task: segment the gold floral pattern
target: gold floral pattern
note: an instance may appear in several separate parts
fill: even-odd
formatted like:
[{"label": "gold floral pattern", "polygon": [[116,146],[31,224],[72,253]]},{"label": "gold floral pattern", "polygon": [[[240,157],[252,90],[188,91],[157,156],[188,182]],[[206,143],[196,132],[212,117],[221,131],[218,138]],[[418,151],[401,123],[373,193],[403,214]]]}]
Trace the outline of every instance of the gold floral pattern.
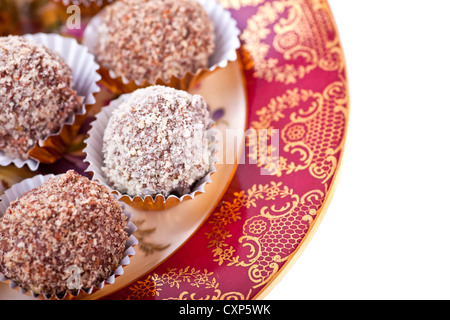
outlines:
[{"label": "gold floral pattern", "polygon": [[[324,193],[319,190],[312,190],[301,197],[294,193],[293,189],[285,186],[280,182],[272,182],[266,185],[255,185],[248,190],[235,193],[233,201],[224,201],[213,214],[212,218],[209,222],[212,226],[211,231],[206,233],[207,240],[209,238],[208,246],[212,251],[214,259],[219,265],[226,264],[227,266],[244,267],[248,269],[248,277],[254,284],[253,289],[267,283],[279,269],[279,263],[286,261],[305,235],[318,210],[321,206],[324,198]],[[245,249],[246,255],[239,254],[238,249],[226,241],[234,236],[229,232],[230,225],[238,222],[241,218],[241,209],[255,207],[261,208],[259,215],[248,218],[243,225],[243,234],[238,241],[241,247]],[[273,204],[275,200],[282,200],[283,205]]]},{"label": "gold floral pattern", "polygon": [[[347,116],[347,105],[348,101],[345,84],[341,80],[328,85],[323,92],[315,92],[311,90],[299,89],[287,90],[283,95],[271,99],[270,103],[256,112],[258,119],[251,122],[251,127],[255,129],[270,129],[281,128],[282,149],[275,154],[272,146],[268,143],[263,144],[259,143],[265,137],[250,138],[248,143],[250,148],[249,158],[257,162],[260,167],[264,167],[273,175],[280,176],[297,172],[303,170],[308,170],[312,176],[322,181],[324,184],[328,182],[335,172],[337,165],[337,153],[342,150]],[[278,156],[279,166],[272,166]],[[296,156],[297,161],[287,160],[292,159],[292,155]],[[258,135],[258,131],[254,130],[252,135]],[[286,120],[291,120],[285,125]]]},{"label": "gold floral pattern", "polygon": [[125,299],[130,300],[139,300],[144,297],[152,297],[159,296],[164,285],[172,287],[180,288],[182,284],[188,283],[191,287],[202,288],[208,292],[208,293],[200,297],[195,293],[189,293],[189,291],[184,291],[180,293],[178,297],[167,298],[170,300],[185,300],[189,299],[194,300],[240,300],[248,298],[251,291],[245,296],[239,292],[230,292],[222,293],[220,289],[220,285],[213,273],[205,269],[203,270],[197,270],[194,268],[189,266],[181,269],[172,268],[168,269],[166,273],[160,274],[154,273],[149,276],[143,281],[138,281],[130,289],[132,293]]},{"label": "gold floral pattern", "polygon": [[154,252],[166,250],[171,244],[161,244],[150,241],[147,238],[156,231],[156,228],[147,228],[143,225],[145,225],[145,219],[138,220],[133,220],[134,224],[137,226],[137,230],[135,231],[134,235],[138,240],[138,246],[145,256],[152,255]]},{"label": "gold floral pattern", "polygon": [[290,0],[280,0],[278,1],[268,2],[258,7],[257,13],[247,21],[247,26],[242,33],[245,69],[254,71],[254,77],[263,79],[269,82],[279,82],[285,84],[292,84],[303,78],[317,67],[327,71],[343,70],[344,66],[343,54],[339,44],[339,38],[328,16],[329,12],[326,1],[317,0],[312,2],[312,8],[306,1]]}]

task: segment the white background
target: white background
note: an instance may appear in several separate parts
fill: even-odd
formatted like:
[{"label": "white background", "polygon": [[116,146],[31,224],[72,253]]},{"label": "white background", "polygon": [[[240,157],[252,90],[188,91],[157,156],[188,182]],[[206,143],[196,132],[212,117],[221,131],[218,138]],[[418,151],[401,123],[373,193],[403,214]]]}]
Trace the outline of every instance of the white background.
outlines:
[{"label": "white background", "polygon": [[450,1],[384,0],[329,0],[340,35],[347,62],[351,104],[349,131],[342,172],[335,194],[319,228],[304,252],[285,276],[265,298],[272,299],[450,299],[450,57]]}]

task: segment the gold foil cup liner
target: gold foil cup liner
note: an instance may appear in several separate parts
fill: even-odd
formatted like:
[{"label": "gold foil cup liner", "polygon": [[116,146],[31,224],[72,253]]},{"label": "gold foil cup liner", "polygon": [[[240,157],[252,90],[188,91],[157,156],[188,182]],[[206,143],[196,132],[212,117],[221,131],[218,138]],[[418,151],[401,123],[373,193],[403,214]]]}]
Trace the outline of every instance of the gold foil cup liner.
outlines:
[{"label": "gold foil cup liner", "polygon": [[123,77],[119,77],[110,70],[100,67],[99,72],[102,78],[101,83],[112,92],[119,95],[124,94],[131,93],[138,89],[139,89],[154,85],[160,85],[174,88],[180,90],[188,91],[193,88],[208,76],[217,71],[221,67],[217,67],[209,69],[201,69],[196,72],[198,73],[193,74],[189,72],[182,78],[172,76],[169,82],[159,79],[154,82],[156,83],[144,82],[139,82],[131,81]]},{"label": "gold foil cup liner", "polygon": [[74,83],[74,88],[79,96],[83,97],[83,106],[81,110],[65,122],[59,131],[38,142],[29,152],[29,159],[25,160],[9,158],[0,151],[0,165],[5,166],[13,164],[20,168],[26,165],[33,171],[37,170],[40,163],[51,164],[60,159],[65,153],[67,147],[76,136],[85,120],[89,109],[96,101],[95,94],[99,92],[100,88],[97,83],[102,79],[97,71],[99,67],[94,57],[85,46],[79,44],[76,40],[55,34],[38,33],[23,35],[27,39],[33,40],[59,53],[72,70]]},{"label": "gold foil cup liner", "polygon": [[[237,60],[238,56],[237,51],[241,45],[239,38],[240,32],[236,20],[233,19],[229,11],[225,10],[216,0],[197,0],[204,8],[214,25],[215,39],[215,51],[209,60],[208,67],[201,69],[194,73],[188,72],[182,77],[172,76],[170,80],[166,81],[159,79],[152,83],[147,81],[141,82],[118,75],[114,72],[100,65],[100,73],[102,77],[102,84],[114,93],[119,94],[131,93],[137,89],[147,87],[151,85],[161,85],[187,91],[195,86],[207,76],[220,69],[226,67],[229,63]],[[89,51],[95,54],[96,50],[98,35],[98,28],[101,23],[101,17],[102,11],[91,19],[85,30],[82,43],[89,48]]]},{"label": "gold foil cup liner", "polygon": [[[7,283],[9,283],[9,287],[16,290],[25,295],[48,300],[65,300],[78,299],[89,295],[102,289],[105,285],[109,285],[115,283],[115,279],[124,273],[124,267],[130,264],[130,257],[136,254],[133,247],[139,243],[133,233],[138,229],[131,221],[132,216],[130,212],[126,210],[126,205],[122,202],[122,206],[127,217],[127,232],[129,237],[125,246],[124,257],[121,261],[119,266],[108,278],[97,285],[86,289],[68,290],[60,294],[36,294],[30,290],[26,290],[17,283],[7,278],[0,272],[0,281]],[[0,198],[0,217],[2,217],[11,203],[19,198],[23,194],[40,186],[55,176],[56,175],[50,174],[48,175],[37,175],[33,177],[22,181],[16,184],[6,191]]]},{"label": "gold foil cup liner", "polygon": [[165,210],[180,204],[181,202],[193,199],[200,194],[205,193],[205,186],[212,182],[211,177],[216,171],[215,165],[218,161],[216,155],[219,149],[217,145],[218,140],[217,138],[218,130],[213,128],[206,131],[210,142],[208,146],[211,155],[209,160],[211,164],[211,170],[193,186],[190,193],[181,196],[171,195],[167,197],[161,194],[154,196],[149,195],[145,196],[131,196],[123,193],[111,186],[107,178],[102,169],[104,161],[103,154],[103,135],[113,111],[131,95],[125,93],[105,107],[96,115],[96,119],[91,124],[92,128],[88,132],[89,137],[86,141],[86,147],[84,151],[86,155],[85,161],[89,165],[85,171],[93,174],[92,179],[97,181],[109,188],[111,192],[117,195],[121,201],[136,209],[144,211]]},{"label": "gold foil cup liner", "polygon": [[56,135],[51,135],[31,149],[28,154],[30,158],[44,164],[52,164],[59,160],[65,153],[67,148],[70,144],[77,136],[81,127],[86,119],[90,106],[85,106],[84,114],[75,114],[73,122],[70,124],[65,124]]}]

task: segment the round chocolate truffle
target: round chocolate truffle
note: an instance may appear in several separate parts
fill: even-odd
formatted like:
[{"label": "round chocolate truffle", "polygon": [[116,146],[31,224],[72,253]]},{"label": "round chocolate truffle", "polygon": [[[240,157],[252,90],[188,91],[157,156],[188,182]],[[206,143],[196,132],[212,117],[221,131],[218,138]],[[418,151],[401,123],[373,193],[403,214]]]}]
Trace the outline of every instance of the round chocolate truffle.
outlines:
[{"label": "round chocolate truffle", "polygon": [[98,29],[98,43],[96,49],[96,56],[103,67],[114,72],[115,74],[140,83],[147,81],[153,85],[160,78],[166,83],[174,76],[181,79],[188,72],[195,73],[200,69],[208,67],[208,59],[213,54],[215,47],[214,27],[203,7],[195,0],[121,0],[105,8],[101,16],[101,23]]},{"label": "round chocolate truffle", "polygon": [[137,90],[113,112],[104,133],[103,147],[104,165],[103,170],[110,185],[120,192],[131,196],[182,195],[189,193],[193,185],[211,171],[212,160],[211,139],[208,130],[213,125],[205,98],[199,95],[192,95],[184,91],[161,86],[154,86]]},{"label": "round chocolate truffle", "polygon": [[42,45],[18,36],[0,37],[0,151],[12,158],[20,158],[24,160],[28,159],[28,153],[36,144],[39,140],[43,140],[50,135],[59,131],[63,124],[71,118],[73,114],[82,109],[82,98],[77,96],[76,92],[73,88],[72,72],[70,68],[58,54]]},{"label": "round chocolate truffle", "polygon": [[[71,289],[89,288],[100,283],[111,276],[122,260],[128,235],[126,231],[127,221],[122,206],[109,192],[107,188],[91,181],[73,171],[69,171],[65,174],[51,179],[43,185],[24,194],[10,205],[0,221],[0,271],[7,278],[14,281],[22,287],[37,294],[59,294]],[[80,287],[72,288],[72,284]]]}]

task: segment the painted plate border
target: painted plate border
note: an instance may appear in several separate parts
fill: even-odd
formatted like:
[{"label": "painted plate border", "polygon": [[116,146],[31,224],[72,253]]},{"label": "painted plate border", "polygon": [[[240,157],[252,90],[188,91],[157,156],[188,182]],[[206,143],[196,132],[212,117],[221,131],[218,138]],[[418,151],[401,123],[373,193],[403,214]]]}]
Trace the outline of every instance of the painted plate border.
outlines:
[{"label": "painted plate border", "polygon": [[[242,31],[240,56],[247,85],[249,139],[246,150],[246,164],[240,164],[232,181],[221,201],[192,237],[166,259],[135,281],[100,299],[158,300],[170,299],[262,299],[297,260],[319,225],[331,200],[340,172],[348,124],[349,98],[345,60],[337,29],[328,3],[323,0],[220,0],[221,4],[229,10]],[[265,141],[252,138],[261,136],[264,130],[276,134]],[[280,141],[279,145],[272,145],[270,141]]]}]

